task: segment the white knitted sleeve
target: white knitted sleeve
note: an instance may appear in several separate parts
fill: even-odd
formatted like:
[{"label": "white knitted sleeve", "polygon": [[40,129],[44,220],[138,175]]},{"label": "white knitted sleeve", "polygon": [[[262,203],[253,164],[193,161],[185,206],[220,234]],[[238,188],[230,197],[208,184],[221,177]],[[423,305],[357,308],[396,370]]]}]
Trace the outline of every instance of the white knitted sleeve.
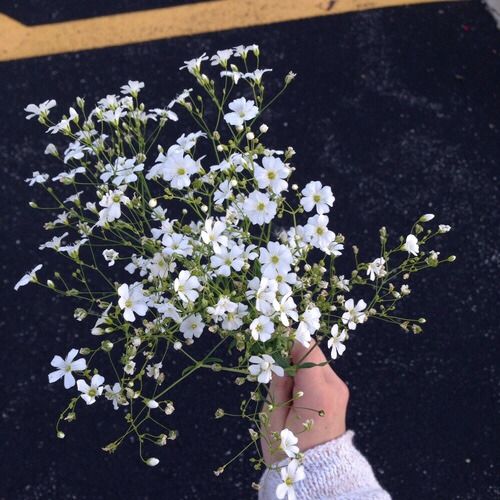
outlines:
[{"label": "white knitted sleeve", "polygon": [[[304,467],[306,475],[305,479],[294,484],[297,500],[391,500],[390,496],[380,485],[375,478],[372,468],[364,457],[355,447],[352,442],[354,432],[348,431],[341,436],[331,441],[308,450],[304,453]],[[259,500],[276,500],[276,486],[282,482],[278,471],[267,469],[260,480]]]}]

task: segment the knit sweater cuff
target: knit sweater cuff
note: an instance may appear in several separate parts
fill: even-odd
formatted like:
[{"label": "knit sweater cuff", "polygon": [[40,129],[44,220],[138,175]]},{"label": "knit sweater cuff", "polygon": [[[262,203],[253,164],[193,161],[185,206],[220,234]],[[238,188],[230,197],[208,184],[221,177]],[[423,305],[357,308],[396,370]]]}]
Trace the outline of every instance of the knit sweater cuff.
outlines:
[{"label": "knit sweater cuff", "polygon": [[[331,441],[307,450],[304,455],[304,467],[306,475],[305,479],[295,484],[295,490],[298,500],[390,500],[390,496],[380,485],[375,478],[372,468],[363,456],[354,446],[352,440],[354,435],[353,431],[348,431],[341,436]],[[274,500],[276,488],[281,482],[279,471],[267,469],[260,481],[259,500]],[[286,464],[285,460],[278,465]]]}]

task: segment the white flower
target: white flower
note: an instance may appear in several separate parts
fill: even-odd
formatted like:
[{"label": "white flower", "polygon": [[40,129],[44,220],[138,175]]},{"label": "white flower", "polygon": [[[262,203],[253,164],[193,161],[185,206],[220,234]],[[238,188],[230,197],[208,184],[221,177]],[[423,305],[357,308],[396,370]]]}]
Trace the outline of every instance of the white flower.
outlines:
[{"label": "white flower", "polygon": [[165,234],[162,239],[162,243],[164,246],[163,250],[165,254],[169,256],[174,255],[180,255],[184,257],[192,255],[193,248],[188,237],[182,234],[178,233],[174,233],[170,234]]},{"label": "white flower", "polygon": [[317,213],[321,215],[329,212],[334,203],[335,199],[329,186],[322,186],[321,182],[317,181],[310,181],[301,192],[303,196],[300,201],[306,212],[309,212],[316,208]]},{"label": "white flower", "polygon": [[374,281],[376,277],[383,277],[386,273],[384,267],[385,263],[385,259],[382,257],[376,258],[373,262],[369,263],[367,267],[367,275],[371,279],[369,280]]},{"label": "white flower", "polygon": [[104,388],[105,393],[104,394],[106,399],[112,401],[114,409],[117,410],[119,409],[119,405],[129,405],[125,398],[122,394],[122,389],[120,383],[116,382],[112,387],[108,383]]},{"label": "white flower", "polygon": [[183,333],[184,338],[188,339],[192,339],[194,337],[199,338],[201,335],[205,327],[200,314],[193,314],[184,319],[180,325],[179,329],[181,333]]},{"label": "white flower", "polygon": [[74,359],[78,353],[78,349],[71,349],[65,359],[57,355],[53,358],[50,365],[58,369],[48,374],[49,383],[53,383],[63,377],[64,377],[64,386],[67,390],[75,385],[75,379],[72,373],[74,371],[84,371],[87,367],[86,362],[84,358]]},{"label": "white flower", "polygon": [[307,326],[311,334],[317,331],[320,327],[320,323],[321,313],[318,307],[313,305],[309,304],[304,312],[301,317],[301,319]]},{"label": "white flower", "polygon": [[257,341],[265,342],[270,339],[275,330],[274,323],[266,316],[262,315],[255,319],[254,319],[250,325],[250,329],[252,337]]},{"label": "white flower", "polygon": [[104,121],[102,122],[110,123],[118,127],[121,118],[125,117],[127,115],[127,111],[121,107],[116,108],[118,109],[108,110],[101,114],[99,121]]},{"label": "white flower", "polygon": [[206,137],[206,133],[200,131],[196,131],[198,132],[194,132],[187,134],[183,133],[177,140],[175,145],[170,148],[167,154],[167,156],[173,152],[181,152],[185,153],[189,151],[196,145],[197,141],[200,137]]},{"label": "white flower", "polygon": [[355,306],[352,298],[345,302],[344,307],[346,311],[342,316],[342,322],[349,327],[347,328],[351,330],[355,330],[358,323],[362,323],[367,320],[367,316],[365,312],[362,312],[366,309],[367,305],[364,300],[359,300]]},{"label": "white flower", "polygon": [[181,150],[175,150],[166,156],[161,152],[157,159],[157,162],[146,176],[149,179],[154,178],[161,175],[164,180],[170,182],[171,187],[175,189],[182,189],[189,186],[192,183],[190,177],[199,170],[197,163],[189,155],[185,155]]},{"label": "white flower", "polygon": [[251,80],[257,83],[261,83],[263,75],[267,72],[271,72],[273,70],[271,69],[262,69],[258,68],[253,71],[254,72],[249,72],[244,74],[244,78],[248,80]]},{"label": "white flower", "polygon": [[77,386],[78,390],[82,393],[82,399],[89,405],[95,403],[97,397],[101,395],[104,389],[102,386],[105,380],[101,375],[97,374],[92,377],[89,385],[85,380],[81,379],[77,381]]},{"label": "white flower", "polygon": [[176,266],[175,262],[170,262],[169,257],[166,253],[158,252],[154,254],[154,255],[149,264],[149,269],[152,276],[162,278],[166,278],[169,272],[175,271]]},{"label": "white flower", "polygon": [[221,324],[222,328],[226,330],[233,331],[239,329],[243,324],[243,319],[248,313],[248,306],[238,302],[236,311],[228,311]]},{"label": "white flower", "polygon": [[42,264],[39,264],[29,272],[26,274],[15,284],[14,289],[17,291],[19,288],[28,284],[31,282],[35,281],[36,277],[36,272],[40,270],[43,266]]},{"label": "white flower", "polygon": [[193,90],[192,88],[190,89],[184,89],[182,93],[180,94],[167,105],[167,108],[171,108],[176,104],[183,104],[189,96]]},{"label": "white flower", "polygon": [[438,227],[440,233],[446,233],[450,231],[451,230],[451,226],[442,224],[441,223]]},{"label": "white flower", "polygon": [[218,189],[214,192],[213,199],[215,204],[221,204],[231,196],[232,192],[232,185],[230,180],[225,180],[219,184]]},{"label": "white flower", "polygon": [[296,308],[297,307],[292,297],[291,298],[292,293],[290,292],[281,298],[279,302],[276,298],[273,303],[275,309],[280,315],[280,320],[284,326],[289,326],[290,324],[288,317],[295,321],[298,321],[298,314]]},{"label": "white flower", "polygon": [[228,106],[232,112],[225,114],[224,118],[227,123],[234,126],[242,126],[244,122],[252,119],[256,117],[259,111],[253,100],[248,100],[243,97],[231,101]]},{"label": "white flower", "polygon": [[234,312],[237,310],[238,304],[232,301],[226,296],[221,296],[216,304],[212,306],[207,307],[207,311],[212,317],[213,321],[218,322],[222,320],[226,315],[227,312]]},{"label": "white flower", "polygon": [[296,340],[301,343],[304,347],[309,348],[312,338],[311,331],[307,324],[303,321],[301,321],[298,326],[295,332],[295,340]]},{"label": "white flower", "polygon": [[280,448],[288,457],[293,458],[299,453],[299,447],[297,446],[298,438],[289,429],[285,428],[280,433],[280,437],[281,441],[280,444]]},{"label": "white flower", "polygon": [[286,272],[284,273],[277,273],[274,279],[278,285],[278,294],[285,295],[292,290],[291,285],[297,284],[297,273]]},{"label": "white flower", "polygon": [[160,361],[159,363],[155,363],[154,365],[147,365],[146,368],[146,374],[147,376],[156,380],[160,377],[161,371],[160,371],[163,365]]},{"label": "white flower", "polygon": [[278,194],[287,188],[288,184],[286,180],[289,174],[289,168],[285,165],[281,159],[273,157],[264,157],[262,161],[263,166],[255,165],[254,170],[254,175],[260,189],[268,188],[275,193]]},{"label": "white flower", "polygon": [[204,229],[201,233],[201,237],[203,241],[207,244],[211,244],[215,252],[221,252],[221,246],[227,247],[228,243],[228,237],[223,235],[223,234],[226,229],[226,225],[220,221],[216,221],[211,217],[205,221]]},{"label": "white flower", "polygon": [[102,226],[106,223],[112,222],[121,217],[121,204],[128,204],[130,200],[124,193],[122,189],[117,189],[112,191],[108,191],[99,202],[99,205],[104,208],[99,211],[99,220],[97,223],[98,226]]},{"label": "white flower", "polygon": [[201,69],[201,64],[203,61],[208,60],[208,55],[207,57],[205,53],[200,56],[201,57],[196,58],[186,61],[184,61],[185,66],[180,67],[179,69],[186,69],[192,74],[199,73]]},{"label": "white flower", "polygon": [[136,97],[142,88],[144,88],[144,83],[139,81],[135,81],[129,80],[127,85],[123,85],[121,88],[121,93],[127,95],[125,94],[129,94],[135,97]]},{"label": "white flower", "polygon": [[27,178],[26,177],[25,182],[29,183],[29,186],[33,186],[36,183],[41,184],[45,183],[48,179],[49,175],[45,173],[41,173],[38,171],[34,171],[31,178]]},{"label": "white flower", "polygon": [[411,234],[406,237],[406,241],[405,242],[402,246],[402,250],[406,251],[410,254],[417,256],[419,252],[419,249],[418,240],[416,236],[412,234]]},{"label": "white flower", "polygon": [[234,48],[234,53],[235,57],[239,57],[246,58],[248,54],[249,50],[250,51],[254,52],[254,54],[258,54],[259,53],[259,49],[258,45],[254,44],[247,46],[240,45],[235,47]]},{"label": "white flower", "polygon": [[331,350],[331,355],[332,359],[337,359],[337,357],[342,355],[346,348],[342,342],[346,340],[346,331],[344,328],[339,334],[339,328],[337,323],[331,329],[331,333],[332,337],[328,341],[327,345]]},{"label": "white flower", "polygon": [[344,277],[344,275],[340,275],[335,283],[337,287],[341,290],[345,291],[349,291],[349,280]]},{"label": "white flower", "polygon": [[239,80],[245,75],[243,73],[239,71],[228,70],[224,70],[220,72],[220,76],[223,77],[228,77],[232,79],[234,83],[234,84],[238,84]]},{"label": "white flower", "polygon": [[292,253],[288,247],[277,242],[269,242],[266,248],[260,248],[260,252],[259,261],[261,265],[261,271],[263,276],[271,279],[275,278],[278,274],[284,274],[289,271],[293,261]]},{"label": "white flower", "polygon": [[316,216],[309,218],[304,229],[306,240],[315,247],[320,249],[326,253],[329,253],[329,246],[335,239],[335,233],[334,233],[328,229],[328,224],[329,220],[327,216],[323,215],[316,215]]},{"label": "white flower", "polygon": [[258,382],[265,384],[269,383],[272,377],[272,372],[281,377],[284,376],[284,372],[283,368],[275,364],[275,362],[272,356],[265,354],[261,356],[252,356],[248,359],[251,364],[248,369],[250,374],[256,377]]},{"label": "white flower", "polygon": [[262,225],[271,221],[276,214],[277,208],[277,204],[273,201],[265,194],[258,191],[254,191],[244,200],[243,207],[244,215],[248,217],[252,224]]},{"label": "white flower", "polygon": [[130,375],[133,375],[135,371],[136,364],[133,360],[129,360],[125,365],[124,368],[124,372]]},{"label": "white flower", "polygon": [[142,283],[136,282],[131,285],[123,284],[117,290],[119,297],[118,305],[123,311],[124,319],[131,322],[135,321],[135,313],[143,317],[147,313],[148,307],[146,303],[146,299],[143,293]]},{"label": "white flower", "polygon": [[48,133],[55,134],[61,132],[68,134],[71,133],[71,121],[78,121],[79,116],[75,109],[71,106],[69,110],[71,115],[68,118],[64,118],[58,123],[48,128],[47,131]]},{"label": "white flower", "polygon": [[113,183],[117,186],[137,181],[138,178],[136,173],[144,170],[144,164],[136,164],[136,159],[128,159],[124,157],[118,157],[115,161],[113,165],[109,164],[105,165],[105,171],[100,175],[100,179],[104,182],[108,182],[110,178],[113,178]]},{"label": "white flower", "polygon": [[174,121],[178,121],[178,115],[172,111],[167,109],[158,108],[150,109],[150,110],[153,114],[154,113],[163,120],[167,121],[168,120]]},{"label": "white flower", "polygon": [[108,267],[110,267],[114,265],[116,260],[119,256],[119,253],[117,252],[113,249],[106,249],[104,250],[103,250],[102,254],[104,258],[108,263]]},{"label": "white flower", "polygon": [[221,50],[217,51],[216,55],[213,55],[210,60],[211,60],[211,64],[212,66],[219,65],[226,67],[228,59],[233,55],[233,50],[231,49],[224,49],[226,50]]},{"label": "white flower", "polygon": [[169,318],[178,323],[182,322],[179,312],[175,306],[170,302],[166,302],[155,305],[156,309],[162,314],[164,318]]},{"label": "white flower", "polygon": [[[271,280],[263,276],[260,282],[257,277],[248,282],[249,290],[246,295],[250,298],[253,294],[255,297],[255,305],[256,309],[268,317],[274,313],[274,308],[273,304],[277,293],[278,285],[275,280]],[[254,286],[258,284],[254,295]]]},{"label": "white flower", "polygon": [[47,117],[50,112],[50,109],[56,106],[56,101],[52,99],[51,100],[47,100],[39,104],[38,106],[34,104],[30,104],[23,110],[30,114],[26,115],[26,119],[30,120],[32,118],[36,116],[43,118]]},{"label": "white flower", "polygon": [[177,277],[174,282],[174,289],[178,294],[180,299],[184,302],[194,302],[198,298],[199,294],[198,292],[201,288],[201,284],[196,276],[192,276],[190,272],[186,270],[182,270]]},{"label": "white flower", "polygon": [[68,233],[67,232],[60,236],[55,236],[50,240],[45,243],[40,245],[39,248],[40,250],[48,248],[48,249],[52,249],[56,251],[60,250],[62,245],[62,241],[67,235],[68,237]]},{"label": "white flower", "polygon": [[233,246],[229,249],[225,247],[221,247],[219,251],[210,258],[210,262],[217,275],[230,276],[231,272],[231,268],[239,272],[242,268],[245,262],[243,256],[244,247],[233,243]]},{"label": "white flower", "polygon": [[283,482],[278,485],[276,489],[276,495],[279,500],[283,500],[286,496],[290,500],[296,500],[296,495],[294,489],[294,483],[303,480],[305,476],[304,468],[297,459],[293,459],[286,467],[282,467],[280,471],[281,477]]},{"label": "white flower", "polygon": [[76,174],[80,173],[84,173],[86,171],[85,167],[78,167],[73,169],[72,169],[68,172],[60,172],[60,173],[51,179],[54,181],[59,181],[63,184],[68,185],[73,183],[75,178]]}]

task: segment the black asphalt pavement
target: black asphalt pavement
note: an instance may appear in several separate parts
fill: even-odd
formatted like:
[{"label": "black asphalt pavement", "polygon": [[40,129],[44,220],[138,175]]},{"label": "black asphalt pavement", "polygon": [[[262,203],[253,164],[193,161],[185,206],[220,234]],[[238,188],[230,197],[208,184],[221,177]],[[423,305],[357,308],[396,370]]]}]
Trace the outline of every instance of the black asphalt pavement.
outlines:
[{"label": "black asphalt pavement", "polygon": [[[12,286],[25,271],[49,258],[36,249],[47,237],[41,226],[45,216],[26,205],[34,194],[23,181],[34,170],[45,170],[50,159],[42,154],[48,139],[36,122],[24,120],[24,105],[55,97],[63,110],[79,94],[89,101],[117,91],[129,78],[145,81],[144,100],[153,106],[165,105],[177,91],[190,85],[189,75],[176,71],[185,59],[240,44],[259,43],[264,66],[274,67],[270,85],[291,69],[298,73],[297,80],[267,116],[269,146],[296,148],[297,183],[319,178],[333,186],[336,202],[332,217],[333,229],[348,236],[347,246],[357,244],[367,259],[376,256],[379,226],[386,225],[392,234],[405,233],[419,215],[430,212],[454,229],[435,249],[458,257],[456,263],[412,279],[408,311],[427,317],[424,334],[416,336],[375,322],[357,330],[335,369],[349,383],[352,398],[348,419],[358,445],[371,462],[380,481],[396,500],[500,499],[498,476],[498,444],[495,440],[495,409],[498,374],[497,337],[499,290],[500,37],[494,22],[479,2],[458,2],[386,9],[86,52],[0,63],[1,280],[0,355],[1,419],[0,499],[11,500],[126,500],[229,499],[254,498],[250,483],[259,479],[245,456],[218,478],[212,472],[248,438],[243,423],[212,419],[215,408],[236,405],[239,388],[228,378],[204,374],[178,392],[175,418],[180,431],[179,439],[161,450],[161,465],[149,469],[138,462],[136,446],[127,445],[111,457],[99,449],[113,438],[123,422],[113,411],[103,414],[98,405],[80,413],[64,440],[55,439],[54,424],[68,397],[63,388],[46,383],[52,356],[89,342],[89,324],[74,321],[70,304],[32,286],[15,293]],[[0,2],[0,10],[30,25],[145,7],[145,2],[117,2],[115,11],[100,2],[51,2],[50,13],[34,2]],[[351,256],[345,252],[346,269]]]}]

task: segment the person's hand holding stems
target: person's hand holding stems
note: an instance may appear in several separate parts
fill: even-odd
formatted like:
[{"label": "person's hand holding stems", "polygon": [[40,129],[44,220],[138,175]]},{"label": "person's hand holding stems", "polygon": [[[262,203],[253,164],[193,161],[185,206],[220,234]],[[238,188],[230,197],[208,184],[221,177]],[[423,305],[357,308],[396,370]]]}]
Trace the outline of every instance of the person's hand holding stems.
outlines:
[{"label": "person's hand holding stems", "polygon": [[[284,453],[277,451],[279,444],[279,439],[273,439],[273,433],[279,433],[286,428],[293,432],[299,439],[298,445],[301,452],[305,452],[309,449],[337,438],[346,432],[346,416],[349,393],[347,385],[341,380],[328,363],[320,347],[316,345],[313,349],[307,349],[296,341],[292,351],[292,361],[297,364],[304,362],[313,363],[320,366],[299,369],[294,377],[286,376],[273,376],[270,384],[268,398],[269,402],[264,405],[263,412],[269,417],[269,422],[266,428],[266,435],[261,441],[263,456],[266,464],[270,465],[281,460],[285,457]],[[313,426],[305,430],[305,425],[308,420],[313,420]]]}]

